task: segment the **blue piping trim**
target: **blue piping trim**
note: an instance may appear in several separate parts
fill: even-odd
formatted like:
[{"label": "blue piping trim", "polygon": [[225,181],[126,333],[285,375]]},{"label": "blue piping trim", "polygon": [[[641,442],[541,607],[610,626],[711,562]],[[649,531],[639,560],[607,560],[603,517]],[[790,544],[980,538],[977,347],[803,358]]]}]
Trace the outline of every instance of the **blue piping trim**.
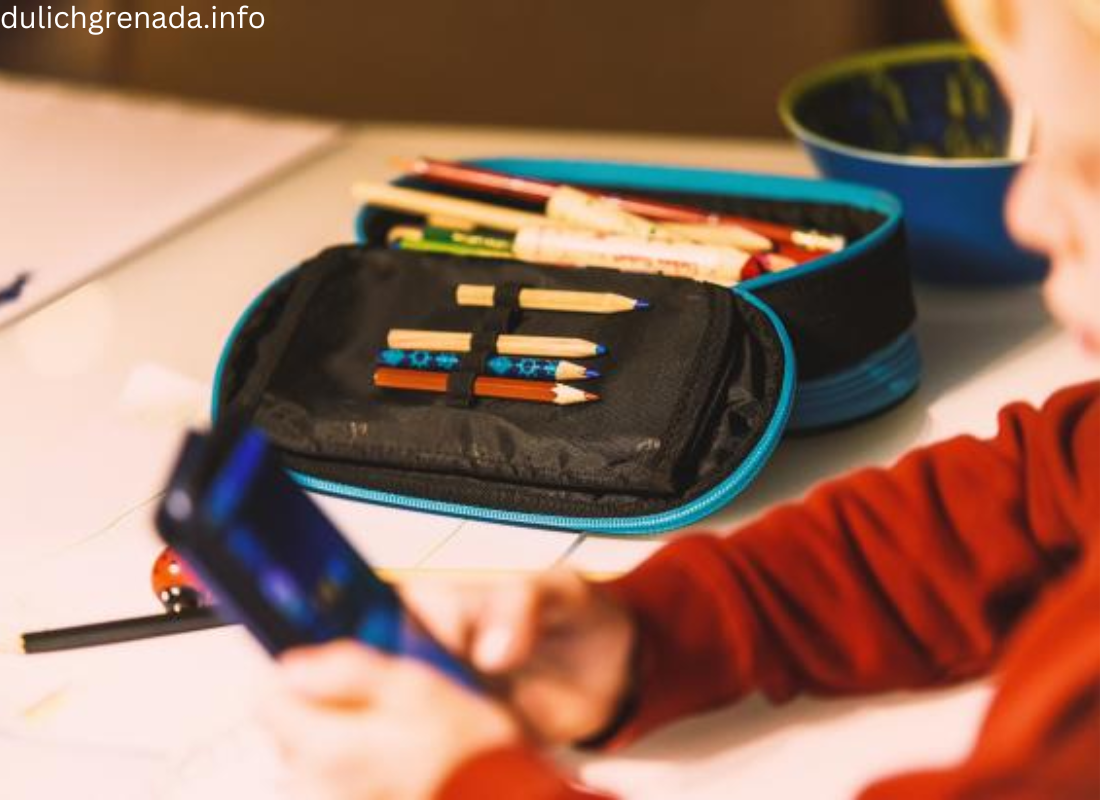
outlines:
[{"label": "blue piping trim", "polygon": [[789,426],[793,430],[805,430],[839,425],[868,416],[896,404],[913,392],[918,385],[921,369],[920,355],[915,336],[910,331],[853,367],[815,380],[799,381],[798,396]]}]

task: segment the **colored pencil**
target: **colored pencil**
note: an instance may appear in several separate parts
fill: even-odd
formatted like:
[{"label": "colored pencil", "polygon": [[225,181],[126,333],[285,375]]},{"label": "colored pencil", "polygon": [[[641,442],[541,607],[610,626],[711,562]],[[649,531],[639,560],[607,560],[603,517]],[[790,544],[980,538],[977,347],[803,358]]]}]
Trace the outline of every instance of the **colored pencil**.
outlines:
[{"label": "colored pencil", "polygon": [[[555,195],[556,203],[546,205],[555,217],[516,210],[488,203],[466,200],[445,195],[383,184],[360,183],[353,186],[353,193],[359,201],[406,213],[421,215],[436,226],[441,222],[466,229],[471,225],[517,233],[526,229],[573,227],[579,232],[593,232],[624,235],[638,239],[662,243],[720,247],[742,253],[747,259],[752,253],[725,243],[713,227],[706,229],[708,235],[692,237],[690,225],[661,226],[616,208],[611,202],[568,187],[560,187]],[[458,255],[487,256],[484,252],[449,247],[443,248],[422,244],[411,246],[402,244],[401,249],[448,253]],[[696,239],[709,239],[709,244]]]},{"label": "colored pencil", "polygon": [[464,245],[451,244],[419,238],[395,238],[391,244],[392,248],[404,251],[430,253],[450,256],[497,259],[506,258],[515,258],[515,255],[504,255],[500,251]]},{"label": "colored pencil", "polygon": [[[589,231],[539,227],[521,229],[512,237],[481,234],[469,236],[463,232],[395,225],[388,237],[392,246],[399,249],[461,256],[498,259],[504,257],[503,242],[511,243],[510,258],[544,266],[579,268],[588,266],[695,279],[726,286],[770,272],[780,271],[796,265],[795,261],[775,253],[750,254],[728,247],[647,239]],[[478,239],[485,240],[484,247],[476,243]]]},{"label": "colored pencil", "polygon": [[607,233],[541,227],[520,229],[515,236],[513,247],[516,258],[526,262],[575,267],[602,267],[625,271],[685,278],[709,282],[728,287],[747,277],[746,270],[754,264],[754,255],[733,248],[682,242],[661,241]]},{"label": "colored pencil", "polygon": [[[617,203],[626,211],[666,223],[742,228],[752,235],[744,238],[741,248],[752,251],[772,249],[772,243],[786,244],[809,252],[834,252],[844,246],[846,240],[842,236],[754,219],[737,215],[715,213],[694,207],[630,195],[602,194],[601,196]],[[554,182],[527,178],[428,157],[400,163],[404,170],[438,183],[463,188],[472,188],[530,201],[546,202],[560,185]],[[762,248],[762,238],[768,240],[768,246]]]},{"label": "colored pencil", "polygon": [[[591,402],[599,399],[598,395],[563,384],[541,381],[516,380],[508,378],[479,377],[474,380],[473,390],[475,396],[563,405]],[[374,372],[374,383],[383,388],[442,393],[447,392],[448,376],[444,373],[397,369],[381,367]]]},{"label": "colored pencil", "polygon": [[687,234],[670,230],[661,224],[623,209],[616,202],[564,184],[555,189],[545,204],[544,213],[554,226],[579,229],[651,239],[682,241],[691,241]]},{"label": "colored pencil", "polygon": [[480,226],[503,231],[516,231],[524,227],[546,225],[548,218],[539,214],[520,211],[496,205],[452,197],[446,195],[394,186],[382,183],[357,183],[353,188],[353,194],[357,200],[384,208],[427,217],[441,217],[468,221]]},{"label": "colored pencil", "polygon": [[467,257],[515,259],[512,248],[513,238],[507,234],[489,234],[481,232],[477,233],[434,226],[416,226],[396,225],[387,232],[387,242],[391,248],[421,252],[427,252]]},{"label": "colored pencil", "polygon": [[435,226],[403,226],[399,225],[390,229],[387,235],[388,243],[416,241],[424,241],[486,250],[498,253],[501,257],[508,258],[512,257],[512,237],[505,234],[493,234],[452,229]]},{"label": "colored pencil", "polygon": [[426,249],[435,245],[446,246],[439,252],[475,251],[488,257],[507,258],[514,258],[513,246],[514,236],[509,233],[498,233],[472,232],[434,226],[395,225],[387,232],[387,244],[402,249]]},{"label": "colored pencil", "polygon": [[[604,355],[607,351],[604,346],[583,339],[545,336],[501,335],[495,338],[495,352],[505,355],[559,358],[582,358]],[[407,329],[390,329],[386,346],[397,349],[440,351],[469,352],[474,334],[467,332],[453,332]]]},{"label": "colored pencil", "polygon": [[[524,309],[565,312],[609,314],[648,309],[651,305],[646,301],[614,293],[523,288],[519,291],[518,300],[520,307]],[[496,286],[491,285],[461,284],[456,287],[456,301],[459,306],[493,307],[495,303]]]},{"label": "colored pencil", "polygon": [[[599,371],[565,360],[495,355],[485,359],[485,370],[487,374],[498,377],[565,381],[601,378]],[[407,350],[388,348],[379,352],[378,364],[389,367],[444,372],[448,373],[458,371],[462,364],[462,354],[453,352],[437,352],[422,350]]]},{"label": "colored pencil", "polygon": [[117,643],[176,634],[224,626],[232,623],[220,617],[214,608],[202,607],[174,613],[165,613],[142,617],[122,619],[64,628],[23,633],[17,645],[17,650],[28,654],[80,648]]}]

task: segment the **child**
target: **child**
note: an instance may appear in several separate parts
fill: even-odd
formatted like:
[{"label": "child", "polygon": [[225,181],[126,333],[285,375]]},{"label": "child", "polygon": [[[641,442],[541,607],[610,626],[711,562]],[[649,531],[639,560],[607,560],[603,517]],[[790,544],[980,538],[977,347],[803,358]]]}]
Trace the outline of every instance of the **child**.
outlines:
[{"label": "child", "polygon": [[[999,434],[987,442],[965,436],[911,453],[889,470],[864,470],[818,488],[802,502],[778,508],[727,538],[690,536],[665,547],[634,572],[609,585],[591,585],[570,574],[554,573],[527,584],[472,590],[445,598],[420,597],[420,612],[441,639],[503,685],[499,701],[473,696],[417,663],[391,659],[349,642],[287,654],[281,668],[288,688],[272,699],[268,716],[295,773],[323,798],[581,798],[601,796],[572,785],[525,741],[618,743],[683,715],[726,704],[757,690],[778,702],[800,693],[849,694],[937,685],[997,671],[999,686],[974,749],[963,762],[946,769],[891,778],[865,789],[865,799],[1094,798],[1100,795],[1100,391],[1094,383],[1058,392],[1039,410],[1018,405],[1001,411]],[[1100,0],[954,0],[956,15],[964,29],[987,50],[1011,95],[1037,112],[1039,150],[1015,184],[1008,208],[1009,223],[1021,242],[1048,253],[1053,263],[1045,294],[1052,310],[1091,349],[1100,349]]]}]

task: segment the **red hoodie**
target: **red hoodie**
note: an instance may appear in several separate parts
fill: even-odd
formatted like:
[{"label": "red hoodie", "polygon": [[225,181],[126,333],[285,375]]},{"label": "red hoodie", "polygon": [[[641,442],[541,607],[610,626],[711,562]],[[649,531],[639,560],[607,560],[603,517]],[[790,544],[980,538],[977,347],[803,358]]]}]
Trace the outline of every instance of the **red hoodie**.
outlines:
[{"label": "red hoodie", "polygon": [[[1094,383],[1058,392],[1039,410],[1018,404],[1001,411],[999,433],[991,440],[961,437],[912,452],[890,469],[867,469],[817,488],[803,502],[779,507],[729,537],[693,536],[676,541],[608,588],[632,611],[640,634],[634,711],[615,737],[618,744],[677,718],[733,702],[757,690],[778,703],[800,694],[845,695],[940,685],[996,671],[998,688],[971,755],[951,769],[903,775],[875,783],[861,794],[862,800],[1092,799],[1100,797],[1100,456],[1100,385]],[[533,751],[518,746],[485,753],[460,766],[440,790],[442,800],[505,798],[576,800],[605,796],[576,787]]]}]

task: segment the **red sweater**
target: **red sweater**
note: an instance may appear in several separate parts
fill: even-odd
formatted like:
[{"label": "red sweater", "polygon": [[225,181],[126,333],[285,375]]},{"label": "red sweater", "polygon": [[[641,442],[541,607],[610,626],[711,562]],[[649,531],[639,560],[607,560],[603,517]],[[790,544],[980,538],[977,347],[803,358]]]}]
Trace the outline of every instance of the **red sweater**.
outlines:
[{"label": "red sweater", "polygon": [[[801,693],[841,695],[940,685],[997,670],[998,688],[972,754],[951,769],[904,775],[873,784],[860,796],[865,800],[1004,800],[1100,797],[1100,455],[1100,384],[1090,384],[1056,393],[1041,410],[1017,404],[1001,412],[999,433],[991,440],[961,437],[910,453],[890,470],[867,469],[815,489],[803,502],[779,507],[730,537],[692,536],[673,543],[608,588],[633,611],[640,634],[636,710],[616,739],[624,742],[678,717],[732,702],[758,690],[777,703]],[[574,786],[535,753],[518,746],[477,756],[452,774],[440,794],[446,800],[492,797],[534,800],[579,800],[603,796]]]}]

